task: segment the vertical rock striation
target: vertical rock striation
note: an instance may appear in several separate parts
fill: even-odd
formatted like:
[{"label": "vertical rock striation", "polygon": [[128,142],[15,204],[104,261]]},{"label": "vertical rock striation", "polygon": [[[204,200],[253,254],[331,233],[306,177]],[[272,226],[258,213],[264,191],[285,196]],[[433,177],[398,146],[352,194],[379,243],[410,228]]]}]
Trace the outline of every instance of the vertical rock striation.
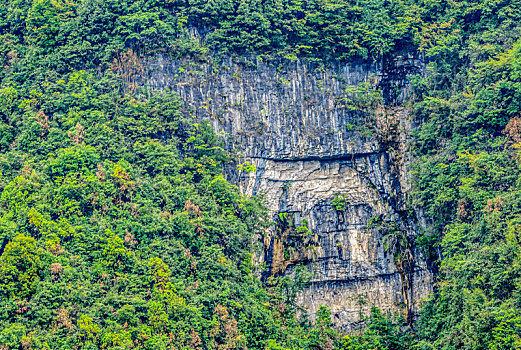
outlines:
[{"label": "vertical rock striation", "polygon": [[[270,267],[265,276],[293,273],[297,264],[303,264],[312,274],[312,284],[299,295],[299,303],[307,308],[312,318],[319,305],[326,305],[331,309],[335,326],[344,331],[354,330],[359,324],[361,318],[373,305],[385,310],[414,313],[420,300],[432,292],[432,277],[421,254],[414,246],[409,247],[414,259],[406,269],[396,261],[391,250],[386,250],[383,241],[384,231],[370,225],[374,218],[382,218],[384,222],[392,222],[408,239],[415,236],[417,231],[416,219],[406,214],[406,198],[408,189],[407,148],[409,121],[407,109],[401,106],[407,95],[406,76],[419,68],[419,61],[408,54],[375,62],[360,61],[326,68],[296,61],[264,63],[256,59],[239,62],[228,58],[219,63],[200,63],[159,58],[147,63],[148,83],[152,88],[169,88],[178,92],[185,104],[185,113],[199,119],[209,119],[217,132],[222,134],[228,148],[238,151],[242,162],[247,161],[256,165],[256,172],[248,173],[231,170],[228,177],[249,195],[263,194],[276,224],[264,238],[264,252],[260,259]],[[353,86],[377,86],[381,87],[385,103],[374,105],[369,88],[353,90]]]}]

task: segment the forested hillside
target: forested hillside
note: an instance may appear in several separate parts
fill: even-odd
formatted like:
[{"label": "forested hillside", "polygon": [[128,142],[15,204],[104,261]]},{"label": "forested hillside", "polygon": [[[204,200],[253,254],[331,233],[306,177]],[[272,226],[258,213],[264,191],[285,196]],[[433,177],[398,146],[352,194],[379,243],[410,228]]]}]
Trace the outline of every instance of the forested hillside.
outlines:
[{"label": "forested hillside", "polygon": [[[296,1],[59,0],[3,1],[0,7],[0,349],[476,349],[521,349],[521,39],[521,1],[322,0]],[[256,55],[265,60],[307,60],[326,66],[332,61],[377,60],[402,48],[417,49],[426,65],[423,73],[410,78],[411,94],[406,106],[412,110],[416,127],[410,148],[414,157],[411,209],[424,211],[430,220],[415,244],[425,252],[437,274],[435,293],[412,328],[398,315],[384,315],[376,309],[367,317],[365,329],[355,334],[340,334],[331,327],[328,309],[322,307],[315,326],[300,318],[294,296],[306,283],[305,273],[297,278],[279,277],[262,284],[258,278],[262,266],[252,265],[252,255],[259,249],[256,236],[271,224],[261,198],[246,198],[222,176],[223,166],[235,156],[225,151],[209,124],[189,117],[176,93],[149,89],[127,73],[141,73],[140,59],[161,55],[202,61],[226,56]]]}]

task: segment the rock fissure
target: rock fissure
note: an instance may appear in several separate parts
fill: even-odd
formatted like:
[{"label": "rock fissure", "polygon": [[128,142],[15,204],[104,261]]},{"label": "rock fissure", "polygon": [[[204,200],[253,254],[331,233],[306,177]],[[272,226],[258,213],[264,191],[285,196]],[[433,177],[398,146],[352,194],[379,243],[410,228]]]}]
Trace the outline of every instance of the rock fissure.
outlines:
[{"label": "rock fissure", "polygon": [[251,159],[256,159],[268,161],[281,162],[287,162],[310,161],[318,161],[322,162],[341,161],[347,161],[354,162],[355,159],[367,157],[375,155],[385,154],[388,153],[384,150],[374,150],[376,151],[362,153],[340,154],[328,156],[316,156],[288,158],[259,157],[251,157]]}]

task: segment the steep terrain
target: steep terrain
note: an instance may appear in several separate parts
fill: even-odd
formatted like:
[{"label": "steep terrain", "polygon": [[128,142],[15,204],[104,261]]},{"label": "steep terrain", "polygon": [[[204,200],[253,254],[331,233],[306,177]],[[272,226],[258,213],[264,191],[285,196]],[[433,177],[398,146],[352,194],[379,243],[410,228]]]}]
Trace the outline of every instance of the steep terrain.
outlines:
[{"label": "steep terrain", "polygon": [[[407,97],[407,74],[417,74],[422,68],[419,60],[409,51],[402,57],[375,62],[363,61],[327,67],[286,60],[268,63],[256,59],[240,61],[229,59],[214,64],[160,59],[147,63],[151,88],[169,88],[177,92],[185,103],[185,112],[199,119],[210,119],[218,134],[222,134],[229,150],[238,150],[240,157],[240,169],[231,169],[228,176],[248,195],[263,195],[275,224],[263,238],[264,252],[257,263],[267,262],[265,277],[291,273],[295,265],[303,263],[312,274],[311,285],[299,295],[299,302],[313,316],[321,305],[327,305],[332,311],[334,324],[341,330],[353,329],[369,311],[372,305],[386,311],[416,312],[421,301],[432,292],[432,276],[423,257],[415,247],[410,281],[396,265],[393,252],[385,247],[382,232],[369,224],[376,218],[396,222],[412,242],[417,234],[417,218],[406,214],[408,182],[407,143],[411,122],[408,110],[402,106]],[[244,164],[253,164],[255,171],[244,171]],[[391,88],[402,88],[394,96]]]}]

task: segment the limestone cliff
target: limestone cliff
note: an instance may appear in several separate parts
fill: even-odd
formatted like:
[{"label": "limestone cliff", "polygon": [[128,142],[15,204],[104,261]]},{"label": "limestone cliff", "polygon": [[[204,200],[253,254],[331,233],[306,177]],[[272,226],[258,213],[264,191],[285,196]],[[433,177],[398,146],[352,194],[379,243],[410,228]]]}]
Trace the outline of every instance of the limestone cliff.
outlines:
[{"label": "limestone cliff", "polygon": [[[313,275],[311,286],[298,296],[299,303],[308,309],[311,316],[322,303],[331,309],[335,326],[346,331],[356,328],[360,319],[374,305],[384,310],[403,311],[412,316],[420,300],[432,291],[432,277],[419,251],[412,244],[406,248],[411,258],[407,261],[395,259],[393,249],[384,248],[383,235],[388,242],[389,231],[369,224],[379,218],[381,223],[393,223],[394,232],[402,232],[404,242],[412,242],[417,230],[417,217],[406,212],[406,197],[408,188],[407,145],[410,123],[407,109],[402,106],[407,97],[407,76],[421,68],[418,60],[412,54],[384,59],[378,62],[366,61],[332,65],[327,68],[298,61],[264,63],[257,59],[237,61],[228,58],[219,63],[200,63],[159,58],[147,63],[148,82],[151,87],[170,88],[178,92],[185,103],[185,114],[209,119],[217,132],[222,134],[228,148],[238,150],[242,162],[254,164],[257,170],[249,173],[231,168],[229,178],[249,195],[263,194],[276,224],[264,238],[264,253],[258,258],[270,267],[265,276],[292,273],[296,264],[304,264]],[[383,94],[374,94],[376,86]]]}]

